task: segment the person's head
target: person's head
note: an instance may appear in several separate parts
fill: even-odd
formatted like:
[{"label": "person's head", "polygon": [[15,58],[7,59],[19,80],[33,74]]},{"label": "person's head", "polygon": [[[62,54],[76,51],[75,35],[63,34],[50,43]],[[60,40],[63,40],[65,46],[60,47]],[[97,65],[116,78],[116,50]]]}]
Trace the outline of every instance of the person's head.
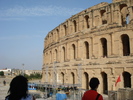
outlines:
[{"label": "person's head", "polygon": [[100,83],[98,79],[99,78],[94,77],[92,78],[91,79],[89,83],[90,86],[92,90],[96,90],[98,87],[98,86]]},{"label": "person's head", "polygon": [[[24,77],[24,76],[18,75],[20,76],[15,76],[17,77],[13,78],[10,84],[10,87],[8,92],[11,94],[9,94],[9,98],[15,98],[14,97],[19,99],[23,97],[26,97],[27,96],[28,86],[28,82],[27,78]],[[10,100],[11,99],[9,99],[9,100]]]}]

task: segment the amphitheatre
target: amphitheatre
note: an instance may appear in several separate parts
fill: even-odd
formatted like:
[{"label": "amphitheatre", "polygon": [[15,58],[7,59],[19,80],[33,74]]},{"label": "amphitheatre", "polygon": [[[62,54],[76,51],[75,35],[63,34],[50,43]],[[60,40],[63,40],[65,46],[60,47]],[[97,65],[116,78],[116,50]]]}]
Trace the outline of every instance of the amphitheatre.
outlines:
[{"label": "amphitheatre", "polygon": [[[100,81],[99,89],[98,90],[100,93],[107,94],[107,91],[114,91],[120,88],[124,88],[126,87],[133,88],[133,0],[112,0],[112,3],[103,2],[93,6],[78,13],[72,16],[66,20],[58,26],[49,32],[45,38],[44,44],[43,57],[43,66],[42,71],[43,73],[42,82],[46,82],[50,84],[59,85],[70,85],[77,86],[83,89],[89,89],[88,82],[93,77],[98,77]],[[116,80],[120,75],[121,81],[115,86]]]}]

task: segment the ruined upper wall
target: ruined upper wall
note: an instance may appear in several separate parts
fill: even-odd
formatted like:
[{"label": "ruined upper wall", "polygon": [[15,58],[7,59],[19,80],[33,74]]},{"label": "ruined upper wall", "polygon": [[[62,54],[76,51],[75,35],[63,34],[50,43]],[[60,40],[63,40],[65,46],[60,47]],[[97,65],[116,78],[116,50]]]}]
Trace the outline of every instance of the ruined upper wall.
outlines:
[{"label": "ruined upper wall", "polygon": [[113,3],[124,1],[127,1],[125,0],[112,0]]},{"label": "ruined upper wall", "polygon": [[71,34],[76,34],[82,31],[82,33],[85,29],[87,33],[92,33],[90,32],[94,30],[92,29],[99,29],[105,27],[105,29],[107,25],[109,27],[116,26],[125,27],[125,25],[131,23],[132,20],[133,22],[133,0],[113,0],[113,3],[107,4],[109,3],[103,2],[98,4],[94,6],[84,10],[74,15],[49,32],[46,37],[45,40],[45,48],[51,45],[53,45],[58,42],[60,42],[64,37],[64,39],[68,36],[73,35]]}]

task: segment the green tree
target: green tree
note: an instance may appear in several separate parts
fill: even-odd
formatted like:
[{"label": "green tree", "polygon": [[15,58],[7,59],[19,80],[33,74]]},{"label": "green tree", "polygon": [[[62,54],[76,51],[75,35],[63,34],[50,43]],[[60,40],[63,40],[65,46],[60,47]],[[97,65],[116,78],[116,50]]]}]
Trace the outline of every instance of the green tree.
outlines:
[{"label": "green tree", "polygon": [[0,71],[0,76],[4,76],[4,72],[2,71]]}]

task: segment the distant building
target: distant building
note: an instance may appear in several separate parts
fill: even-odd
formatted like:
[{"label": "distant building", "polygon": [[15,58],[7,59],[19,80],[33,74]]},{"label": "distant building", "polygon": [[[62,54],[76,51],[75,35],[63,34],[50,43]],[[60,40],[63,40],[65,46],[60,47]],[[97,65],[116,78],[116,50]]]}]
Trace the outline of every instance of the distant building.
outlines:
[{"label": "distant building", "polygon": [[4,73],[4,75],[11,75],[11,71],[13,70],[5,68],[4,69],[0,69],[0,73],[2,70]]},{"label": "distant building", "polygon": [[29,75],[32,74],[36,74],[37,73],[41,75],[42,74],[42,70],[25,70],[25,74]]}]

